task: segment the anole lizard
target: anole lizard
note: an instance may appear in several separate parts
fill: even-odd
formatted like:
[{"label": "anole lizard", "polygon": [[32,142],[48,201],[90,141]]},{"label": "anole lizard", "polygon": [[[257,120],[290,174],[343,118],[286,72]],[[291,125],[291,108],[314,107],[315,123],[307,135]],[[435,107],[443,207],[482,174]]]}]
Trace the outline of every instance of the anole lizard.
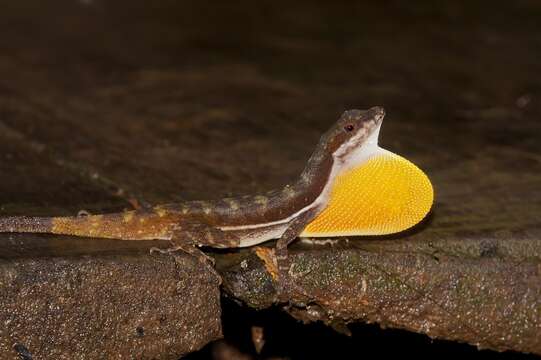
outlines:
[{"label": "anole lizard", "polygon": [[144,240],[165,239],[171,242],[174,250],[182,250],[201,259],[209,259],[197,248],[205,246],[219,248],[235,248],[255,245],[271,239],[278,239],[275,250],[281,289],[285,291],[289,284],[287,246],[298,237],[323,237],[388,234],[402,231],[421,221],[430,210],[433,199],[432,185],[425,174],[409,161],[378,146],[378,136],[385,112],[380,106],[366,110],[350,110],[343,113],[335,125],[324,134],[297,181],[282,188],[262,195],[206,201],[195,201],[157,206],[149,209],[97,215],[66,217],[0,217],[0,232],[46,233],[126,240]]}]

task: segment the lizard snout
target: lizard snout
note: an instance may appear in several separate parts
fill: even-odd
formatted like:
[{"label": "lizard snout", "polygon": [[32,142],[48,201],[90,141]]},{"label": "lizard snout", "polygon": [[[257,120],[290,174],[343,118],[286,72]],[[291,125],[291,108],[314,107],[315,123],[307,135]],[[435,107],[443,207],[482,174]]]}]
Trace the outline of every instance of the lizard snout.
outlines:
[{"label": "lizard snout", "polygon": [[385,115],[385,111],[383,107],[379,106],[376,106],[369,109],[370,117],[375,120],[373,121],[377,124],[379,124],[381,122]]}]

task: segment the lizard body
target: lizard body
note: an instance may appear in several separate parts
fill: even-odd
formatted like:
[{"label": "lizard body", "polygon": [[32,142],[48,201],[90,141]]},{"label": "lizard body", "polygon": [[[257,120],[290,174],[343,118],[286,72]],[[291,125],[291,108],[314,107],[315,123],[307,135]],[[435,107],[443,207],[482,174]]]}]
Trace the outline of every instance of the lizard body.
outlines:
[{"label": "lizard body", "polygon": [[430,182],[424,173],[408,161],[378,146],[378,137],[384,111],[381,107],[374,107],[368,110],[352,110],[344,112],[336,124],[322,136],[318,145],[297,181],[284,187],[262,195],[231,198],[209,201],[194,201],[156,206],[150,209],[136,210],[119,213],[83,216],[39,218],[35,217],[12,217],[0,218],[0,232],[24,232],[47,233],[126,240],[145,240],[162,239],[169,240],[177,247],[195,255],[193,248],[200,246],[227,248],[250,246],[272,239],[279,239],[276,250],[279,268],[286,271],[287,245],[298,236],[330,236],[386,234],[405,230],[423,219],[432,206],[433,194]]}]

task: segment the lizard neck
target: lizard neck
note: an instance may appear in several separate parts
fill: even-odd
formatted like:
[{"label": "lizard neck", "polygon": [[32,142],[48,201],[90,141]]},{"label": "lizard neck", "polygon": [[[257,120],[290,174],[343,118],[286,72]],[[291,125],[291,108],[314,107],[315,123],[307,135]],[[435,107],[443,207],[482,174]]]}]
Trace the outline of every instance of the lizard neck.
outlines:
[{"label": "lizard neck", "polygon": [[306,197],[315,202],[321,195],[332,181],[333,171],[335,160],[331,154],[327,150],[324,144],[322,142],[316,149],[308,161],[298,180],[294,185],[298,193],[302,197]]}]

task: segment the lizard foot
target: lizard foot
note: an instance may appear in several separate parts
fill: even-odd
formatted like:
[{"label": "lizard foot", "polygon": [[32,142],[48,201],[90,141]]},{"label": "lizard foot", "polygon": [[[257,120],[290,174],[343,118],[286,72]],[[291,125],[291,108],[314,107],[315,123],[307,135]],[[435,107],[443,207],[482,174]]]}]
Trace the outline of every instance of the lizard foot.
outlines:
[{"label": "lizard foot", "polygon": [[303,307],[306,305],[306,301],[300,301],[299,298],[305,297],[306,299],[310,298],[309,294],[294,280],[298,277],[298,274],[293,274],[292,271],[294,264],[290,264],[289,259],[277,259],[279,264],[278,269],[278,276],[276,280],[276,286],[278,302],[283,303],[289,303],[296,306]]},{"label": "lizard foot", "polygon": [[278,281],[279,276],[279,272],[275,254],[274,249],[269,248],[265,247],[258,247],[253,250],[256,255],[264,264],[266,270],[271,276],[273,281]]},{"label": "lizard foot", "polygon": [[[277,282],[276,290],[277,292],[277,299],[279,303],[285,303],[301,308],[305,308],[310,298],[310,295],[289,276],[282,276]],[[305,298],[305,301],[300,299]]]},{"label": "lizard foot", "polygon": [[279,261],[274,249],[263,247],[256,247],[254,251],[256,255],[264,264],[265,268],[270,275],[274,283],[278,302],[282,303],[286,303],[290,301],[294,286],[289,275],[289,265],[287,259],[283,258]]},{"label": "lizard foot", "polygon": [[220,286],[222,282],[222,278],[221,277],[214,267],[216,261],[212,257],[204,253],[200,250],[195,247],[191,246],[174,246],[165,249],[154,247],[150,248],[150,253],[158,252],[162,254],[172,255],[177,264],[182,265],[181,257],[177,254],[180,252],[183,252],[193,256],[201,263],[212,276],[215,280],[218,286]]}]

